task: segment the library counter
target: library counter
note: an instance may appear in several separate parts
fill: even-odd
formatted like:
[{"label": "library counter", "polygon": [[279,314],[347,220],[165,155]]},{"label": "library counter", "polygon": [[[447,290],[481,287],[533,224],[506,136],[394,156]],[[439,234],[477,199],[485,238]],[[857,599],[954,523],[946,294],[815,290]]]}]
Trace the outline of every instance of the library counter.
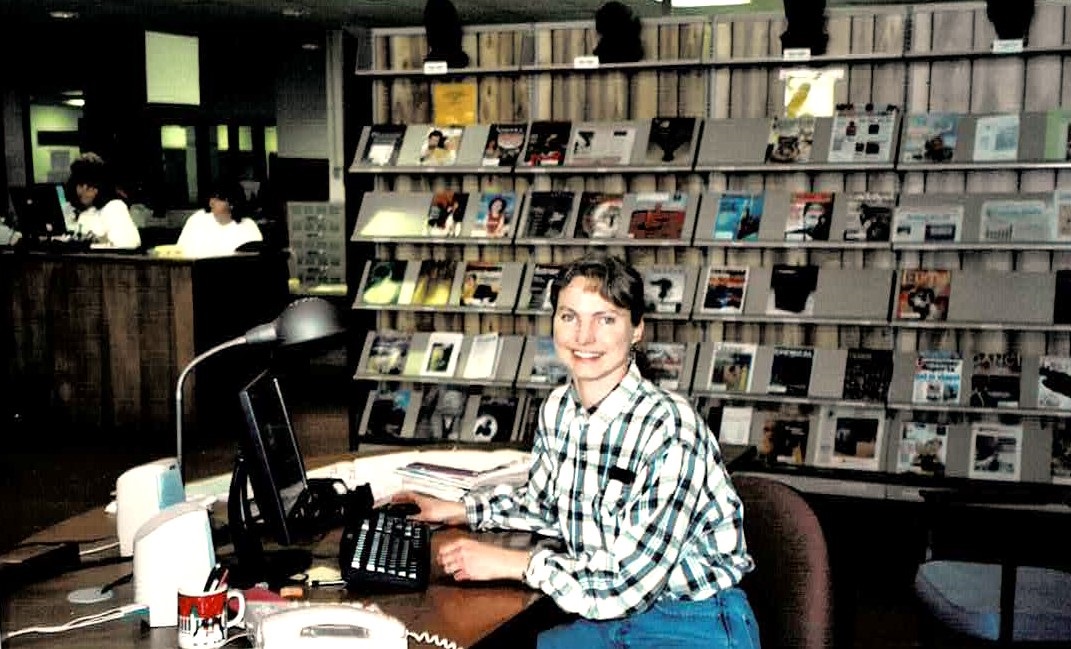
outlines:
[{"label": "library counter", "polygon": [[[261,254],[241,253],[228,257],[201,259],[167,259],[144,255],[101,252],[71,253],[6,250],[0,256],[0,358],[2,362],[0,416],[61,429],[97,432],[115,439],[152,438],[173,439],[175,385],[180,371],[196,354],[275,317],[288,301],[286,258],[282,253]],[[227,363],[201,371],[200,387],[187,387],[188,418],[199,408],[204,411],[211,387],[225,390],[232,401],[238,389],[228,390],[238,382],[226,376],[229,367],[242,367],[231,354]]]}]

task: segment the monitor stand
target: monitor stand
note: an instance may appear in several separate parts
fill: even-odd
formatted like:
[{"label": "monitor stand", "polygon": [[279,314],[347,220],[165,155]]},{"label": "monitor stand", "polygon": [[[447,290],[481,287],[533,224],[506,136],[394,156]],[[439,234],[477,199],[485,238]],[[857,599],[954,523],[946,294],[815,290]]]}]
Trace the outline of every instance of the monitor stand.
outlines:
[{"label": "monitor stand", "polygon": [[260,583],[267,583],[269,588],[276,589],[294,581],[294,577],[308,570],[312,562],[311,551],[294,548],[285,548],[265,551],[252,513],[247,489],[248,473],[243,455],[239,450],[236,456],[228,497],[228,524],[234,549],[233,556],[222,561],[228,570],[227,584],[240,588],[248,588]]}]

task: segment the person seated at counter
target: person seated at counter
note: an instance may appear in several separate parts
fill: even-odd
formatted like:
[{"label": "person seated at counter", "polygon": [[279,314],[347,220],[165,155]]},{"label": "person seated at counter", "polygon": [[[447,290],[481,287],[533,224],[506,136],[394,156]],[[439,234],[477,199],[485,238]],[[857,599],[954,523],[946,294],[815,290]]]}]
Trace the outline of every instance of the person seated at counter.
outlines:
[{"label": "person seated at counter", "polygon": [[109,169],[103,159],[92,153],[85,153],[71,164],[68,184],[71,210],[65,212],[66,227],[75,239],[90,241],[96,248],[137,249],[141,244],[140,233],[131,216],[127,205],[116,192]]},{"label": "person seated at counter", "polygon": [[245,197],[243,188],[237,183],[220,183],[211,191],[208,201],[208,209],[199,210],[188,217],[184,225],[175,247],[179,256],[195,258],[232,255],[240,246],[248,243],[263,241],[263,236],[256,222],[251,218],[240,216]]}]

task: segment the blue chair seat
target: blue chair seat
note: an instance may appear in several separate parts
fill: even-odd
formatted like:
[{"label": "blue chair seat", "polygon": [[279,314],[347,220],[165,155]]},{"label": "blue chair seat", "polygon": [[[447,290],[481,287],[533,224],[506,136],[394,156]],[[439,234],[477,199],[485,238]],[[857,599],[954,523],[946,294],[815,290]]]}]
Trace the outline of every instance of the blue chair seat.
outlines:
[{"label": "blue chair seat", "polygon": [[[920,565],[915,582],[915,590],[922,601],[937,619],[956,631],[976,638],[997,641],[1000,627],[1000,596],[1001,566],[997,564],[936,560]],[[1052,642],[1071,641],[1071,574],[1048,568],[1021,566],[1017,568],[1013,635],[1012,642]]]}]

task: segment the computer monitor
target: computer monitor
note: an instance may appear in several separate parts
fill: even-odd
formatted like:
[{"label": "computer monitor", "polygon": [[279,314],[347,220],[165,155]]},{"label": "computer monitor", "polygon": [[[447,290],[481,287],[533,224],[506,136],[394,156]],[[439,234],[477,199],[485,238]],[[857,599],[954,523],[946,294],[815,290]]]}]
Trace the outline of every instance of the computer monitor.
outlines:
[{"label": "computer monitor", "polygon": [[62,235],[67,232],[64,216],[64,207],[67,202],[66,194],[63,184],[56,183],[38,184],[29,187],[17,186],[10,187],[10,194],[16,217],[16,227],[25,238],[33,240],[38,239],[48,239]]}]

